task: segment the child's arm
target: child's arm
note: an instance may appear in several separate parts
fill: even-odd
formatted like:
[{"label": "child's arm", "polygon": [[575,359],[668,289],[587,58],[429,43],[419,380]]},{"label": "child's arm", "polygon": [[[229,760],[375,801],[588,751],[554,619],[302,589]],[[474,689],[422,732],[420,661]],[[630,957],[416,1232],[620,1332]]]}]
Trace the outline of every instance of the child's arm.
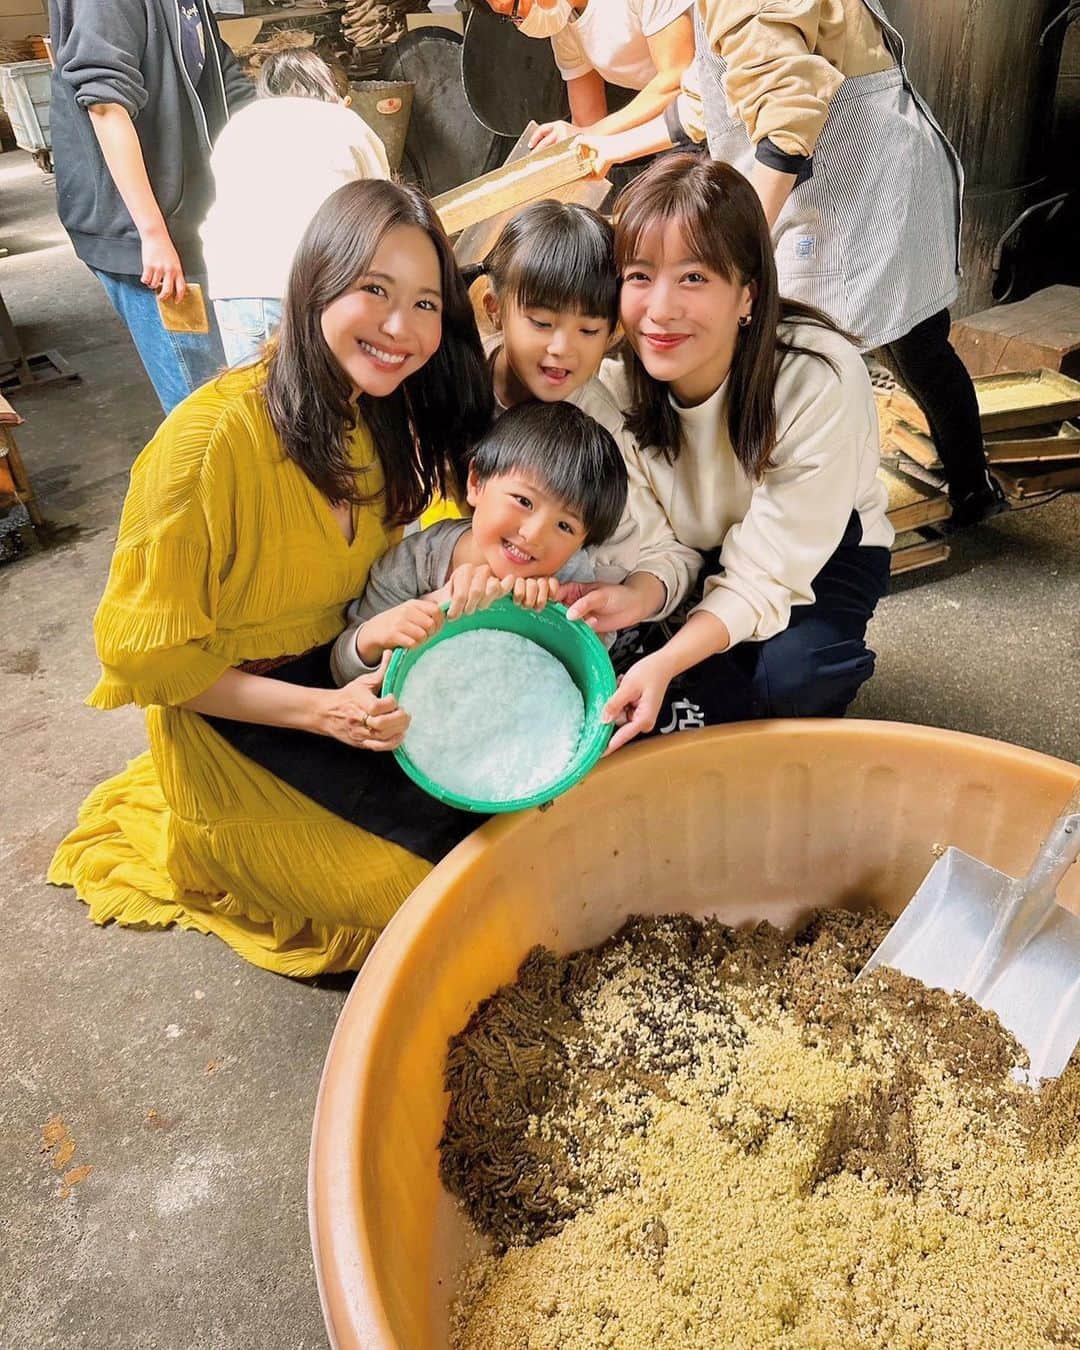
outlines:
[{"label": "child's arm", "polygon": [[412,599],[362,620],[351,630],[353,651],[361,664],[370,672],[378,667],[384,653],[400,647],[411,648],[428,639],[442,626],[443,616],[439,602],[427,597]]},{"label": "child's arm", "polygon": [[[335,643],[331,657],[331,671],[336,683],[343,685],[378,668],[383,651],[395,645],[415,645],[417,628],[424,630],[429,637],[439,622],[430,617],[433,607],[423,599],[430,588],[425,575],[430,541],[424,539],[425,532],[406,536],[371,567],[363,594],[351,603],[346,614],[346,627]],[[414,639],[409,642],[396,642],[397,637]]]}]

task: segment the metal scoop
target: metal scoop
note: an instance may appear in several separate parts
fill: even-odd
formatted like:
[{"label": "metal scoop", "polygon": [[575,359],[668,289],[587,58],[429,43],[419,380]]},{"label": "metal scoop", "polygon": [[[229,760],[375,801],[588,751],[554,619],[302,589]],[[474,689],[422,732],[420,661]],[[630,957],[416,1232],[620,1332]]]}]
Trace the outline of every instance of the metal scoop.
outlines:
[{"label": "metal scoop", "polygon": [[1026,874],[1020,881],[950,846],[937,862],[860,974],[860,979],[880,965],[890,966],[931,986],[962,993],[995,1013],[1030,1056],[1029,1082],[1059,1076],[1080,1039],[1080,918],[1056,904],[1056,888],[1080,852],[1080,787],[1078,783]]}]

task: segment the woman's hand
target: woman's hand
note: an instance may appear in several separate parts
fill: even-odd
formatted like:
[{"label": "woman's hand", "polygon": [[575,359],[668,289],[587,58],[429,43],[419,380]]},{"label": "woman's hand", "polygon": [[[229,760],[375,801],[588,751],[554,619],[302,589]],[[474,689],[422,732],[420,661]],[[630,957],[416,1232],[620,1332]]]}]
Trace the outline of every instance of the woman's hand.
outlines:
[{"label": "woman's hand", "polygon": [[471,564],[467,563],[455,568],[445,586],[432,595],[431,599],[450,603],[446,618],[451,619],[472,614],[488,606],[514,589],[514,577],[499,579],[486,564]]},{"label": "woman's hand", "polygon": [[530,151],[543,149],[572,138],[578,133],[579,128],[563,120],[557,120],[540,125],[532,135],[528,147]]},{"label": "woman's hand", "polygon": [[376,751],[392,751],[401,744],[410,721],[409,715],[399,707],[392,696],[379,697],[379,693],[389,657],[387,652],[377,672],[361,676],[339,689],[320,691],[322,698],[316,729],[321,733],[335,738],[352,747]]},{"label": "woman's hand", "polygon": [[625,150],[626,143],[624,137],[619,135],[601,135],[586,131],[578,136],[574,144],[580,155],[589,159],[592,172],[596,177],[605,177],[612,167],[629,157]]},{"label": "woman's hand", "polygon": [[571,620],[583,620],[599,634],[614,632],[637,624],[649,615],[656,606],[647,607],[647,601],[641,592],[626,584],[600,584],[594,586],[585,594],[571,605],[567,617]]},{"label": "woman's hand", "polygon": [[524,608],[538,611],[543,609],[549,601],[558,600],[562,587],[556,577],[536,577],[534,578],[518,578],[514,583],[512,594],[514,602]]},{"label": "woman's hand", "polygon": [[615,693],[608,701],[602,713],[602,721],[614,722],[618,725],[604,754],[611,754],[637,736],[653,729],[660,711],[666,691],[674,673],[662,650],[638,661],[623,676]]},{"label": "woman's hand", "polygon": [[444,617],[439,602],[429,597],[408,601],[383,612],[364,622],[357,630],[355,640],[357,654],[366,666],[375,665],[385,653],[399,647],[411,648],[421,644],[436,633],[442,625]]}]

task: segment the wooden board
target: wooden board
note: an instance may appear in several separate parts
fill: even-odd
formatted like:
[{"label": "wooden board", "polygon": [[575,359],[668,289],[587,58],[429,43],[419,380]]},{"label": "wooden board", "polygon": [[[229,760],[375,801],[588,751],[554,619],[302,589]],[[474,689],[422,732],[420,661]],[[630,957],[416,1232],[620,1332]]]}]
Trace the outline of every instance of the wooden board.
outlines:
[{"label": "wooden board", "polygon": [[892,426],[885,440],[924,468],[931,470],[941,470],[942,464],[933,441],[929,436],[918,431],[903,421],[897,419]]},{"label": "wooden board", "polygon": [[1021,473],[1016,472],[1016,466],[1005,467],[995,466],[994,475],[999,481],[1007,496],[1017,498],[1036,496],[1046,492],[1074,490],[1080,489],[1080,464],[1056,468],[1041,474],[1031,474],[1030,469],[1035,466],[1027,465]]},{"label": "wooden board", "polygon": [[879,419],[884,433],[886,423],[890,424],[897,419],[902,420],[917,431],[925,435],[929,435],[929,428],[922,410],[907,391],[898,386],[888,391],[875,391],[874,397]]},{"label": "wooden board", "polygon": [[1080,415],[1080,382],[1046,368],[1033,371],[1015,372],[978,377],[974,382],[979,405],[980,419],[984,432],[1022,428],[1047,422],[1068,419]]},{"label": "wooden board", "polygon": [[988,461],[992,463],[1013,463],[1033,461],[1043,463],[1080,459],[1080,427],[1066,421],[1058,427],[1031,429],[1021,433],[1011,432],[990,433],[984,441]]},{"label": "wooden board", "polygon": [[513,160],[509,159],[499,168],[434,197],[432,203],[447,233],[452,235],[502,212],[516,210],[526,203],[551,196],[554,191],[580,180],[593,176],[593,156],[584,154],[571,142],[563,142]]},{"label": "wooden board", "polygon": [[1080,371],[1080,287],[1056,285],[1040,291],[1016,303],[997,306],[953,322],[951,334],[952,343],[973,376],[1012,370],[1047,368],[1075,375]]},{"label": "wooden board", "polygon": [[897,535],[890,557],[890,575],[896,575],[944,562],[950,555],[950,545],[943,540],[928,540],[911,531]]},{"label": "wooden board", "polygon": [[221,37],[234,53],[239,49],[254,44],[263,26],[263,20],[259,18],[230,18],[219,17],[218,24]]},{"label": "wooden board", "polygon": [[[503,209],[486,219],[463,229],[455,243],[454,252],[460,266],[480,262],[490,250],[506,223],[527,201]],[[599,210],[611,192],[611,185],[608,179],[598,179],[593,177],[574,180],[544,195],[566,202],[573,202]],[[506,166],[517,162],[529,153],[528,142],[536,128],[536,123],[530,123],[516,143],[505,161]]]},{"label": "wooden board", "polygon": [[951,510],[947,497],[925,484],[892,467],[882,465],[878,477],[885,483],[889,493],[888,517],[898,534],[946,519],[950,515]]}]

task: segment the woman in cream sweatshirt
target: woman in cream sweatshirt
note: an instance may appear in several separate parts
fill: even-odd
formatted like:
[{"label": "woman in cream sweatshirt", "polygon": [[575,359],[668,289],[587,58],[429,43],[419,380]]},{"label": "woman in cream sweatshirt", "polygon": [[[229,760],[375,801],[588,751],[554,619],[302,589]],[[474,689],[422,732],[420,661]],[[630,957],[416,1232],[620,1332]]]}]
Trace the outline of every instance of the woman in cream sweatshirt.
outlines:
[{"label": "woman in cream sweatshirt", "polygon": [[[623,361],[606,363],[603,376],[626,414],[638,446],[629,457],[631,506],[641,534],[638,567],[623,584],[597,586],[571,609],[571,617],[587,619],[600,633],[653,622],[607,711],[612,719],[626,719],[613,738],[613,748],[654,727],[663,732],[752,717],[842,714],[873,670],[874,656],[865,643],[866,624],[887,587],[892,529],[886,517],[887,495],[878,478],[878,429],[869,379],[855,346],[819,311],[779,298],[770,233],[758,198],[749,182],[728,165],[685,152],[658,161],[623,191],[616,205],[616,251],[621,280],[621,317],[629,345]],[[690,592],[679,582],[699,562],[702,580]]]}]

